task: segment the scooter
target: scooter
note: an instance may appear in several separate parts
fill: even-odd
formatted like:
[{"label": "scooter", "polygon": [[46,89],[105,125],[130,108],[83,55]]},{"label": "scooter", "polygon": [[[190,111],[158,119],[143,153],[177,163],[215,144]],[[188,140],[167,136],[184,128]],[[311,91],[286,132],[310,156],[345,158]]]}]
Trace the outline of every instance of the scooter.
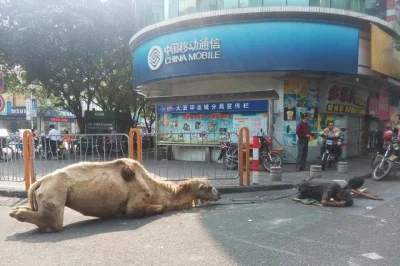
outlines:
[{"label": "scooter", "polygon": [[57,147],[53,154],[52,148],[50,144],[50,139],[46,138],[47,137],[42,137],[41,145],[40,150],[41,157],[45,159],[48,158],[46,159],[52,158],[63,159],[65,158],[68,152],[66,148],[65,147],[63,140],[58,140],[57,143]]},{"label": "scooter", "polygon": [[[257,136],[260,140],[259,153],[259,158],[260,162],[264,169],[264,170],[269,171],[272,166],[277,166],[281,167],[283,162],[281,156],[276,152],[270,149],[272,143],[272,139],[263,135],[262,130],[261,131],[262,136]],[[221,151],[219,155],[218,160],[224,159],[225,167],[229,170],[234,170],[238,169],[239,155],[238,143],[226,142],[221,142]],[[245,148],[241,152],[245,155]]]},{"label": "scooter", "polygon": [[338,149],[341,149],[341,139],[337,137],[326,137],[325,135],[321,134],[319,135],[325,139],[325,140],[322,157],[321,158],[321,162],[322,170],[325,170],[327,163],[330,169],[334,163],[335,165],[336,159],[333,150],[334,145],[334,141],[337,140],[336,144]]},{"label": "scooter", "polygon": [[374,168],[372,178],[373,180],[378,181],[384,178],[399,168],[400,168],[399,154],[400,146],[396,137],[393,137],[391,142],[387,142],[386,150],[383,155],[377,153],[375,158],[372,164],[373,168]]}]

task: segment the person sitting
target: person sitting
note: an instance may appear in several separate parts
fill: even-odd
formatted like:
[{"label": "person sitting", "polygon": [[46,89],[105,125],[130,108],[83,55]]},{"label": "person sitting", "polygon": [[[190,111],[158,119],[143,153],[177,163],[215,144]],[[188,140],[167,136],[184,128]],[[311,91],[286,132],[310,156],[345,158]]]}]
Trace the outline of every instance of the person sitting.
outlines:
[{"label": "person sitting", "polygon": [[298,190],[300,194],[296,197],[299,199],[313,199],[319,202],[321,202],[322,206],[331,207],[349,207],[353,205],[353,198],[351,194],[351,189],[345,189],[340,187],[339,183],[330,180],[318,179],[309,179],[301,182],[298,186]]},{"label": "person sitting", "polygon": [[341,148],[337,143],[338,139],[340,136],[340,130],[334,126],[334,122],[333,121],[329,121],[328,123],[328,127],[321,131],[320,134],[324,138],[323,143],[321,146],[321,151],[320,149],[321,157],[321,159],[324,151],[324,145],[326,142],[326,138],[334,138],[333,142],[332,151],[335,157],[335,159],[336,163],[339,159],[341,152]]}]

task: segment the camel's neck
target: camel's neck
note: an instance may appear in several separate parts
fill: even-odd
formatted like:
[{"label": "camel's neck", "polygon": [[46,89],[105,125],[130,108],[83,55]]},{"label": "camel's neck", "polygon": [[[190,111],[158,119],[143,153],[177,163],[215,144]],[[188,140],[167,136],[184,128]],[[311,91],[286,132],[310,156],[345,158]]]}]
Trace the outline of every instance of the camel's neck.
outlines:
[{"label": "camel's neck", "polygon": [[165,205],[169,205],[171,207],[184,205],[192,202],[195,197],[195,194],[190,190],[183,190],[179,187],[175,185],[169,184],[164,185],[166,186],[162,186],[162,188],[165,194],[167,199],[170,199],[166,202],[164,202]]}]

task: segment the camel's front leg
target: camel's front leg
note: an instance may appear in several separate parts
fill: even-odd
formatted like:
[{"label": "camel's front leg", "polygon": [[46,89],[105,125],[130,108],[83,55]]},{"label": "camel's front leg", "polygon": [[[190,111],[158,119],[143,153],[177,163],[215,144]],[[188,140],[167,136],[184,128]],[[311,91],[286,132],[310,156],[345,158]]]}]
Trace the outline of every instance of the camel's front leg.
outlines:
[{"label": "camel's front leg", "polygon": [[193,201],[191,201],[191,202],[176,206],[165,207],[164,211],[167,212],[167,211],[180,210],[190,209],[193,208]]},{"label": "camel's front leg", "polygon": [[150,216],[163,213],[165,208],[163,205],[144,205],[144,206],[133,208],[129,210],[128,209],[127,215],[128,217],[133,218],[141,218]]}]

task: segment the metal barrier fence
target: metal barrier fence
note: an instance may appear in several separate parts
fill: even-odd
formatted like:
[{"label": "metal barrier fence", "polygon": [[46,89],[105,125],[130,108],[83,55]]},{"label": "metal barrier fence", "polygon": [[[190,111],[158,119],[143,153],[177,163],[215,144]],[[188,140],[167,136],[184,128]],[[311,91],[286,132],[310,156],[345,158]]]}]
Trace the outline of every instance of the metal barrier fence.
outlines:
[{"label": "metal barrier fence", "polygon": [[[34,138],[32,132],[25,131],[22,139],[8,138],[1,147],[1,154],[0,161],[3,157],[3,162],[0,167],[1,177],[0,181],[25,182],[26,190],[37,179],[56,170],[75,163],[85,161],[106,161],[126,157],[139,160],[154,177],[164,180],[182,180],[197,176],[217,180],[240,178],[240,184],[243,185],[243,177],[244,161],[246,166],[246,184],[250,185],[249,170],[249,133],[247,128],[241,128],[240,134],[227,132],[211,134],[195,133],[142,134],[138,129],[132,129],[128,134],[73,134],[54,136],[50,139],[41,136]],[[233,144],[235,150],[229,158],[233,158],[227,164],[227,156],[219,158],[222,142]]]},{"label": "metal barrier fence", "polygon": [[24,182],[24,163],[22,159],[23,157],[23,141],[22,143],[23,138],[18,135],[10,135],[7,137],[1,137],[0,140],[0,181],[20,182]]},{"label": "metal barrier fence", "polygon": [[238,133],[231,133],[225,132],[223,133],[173,133],[143,134],[141,139],[142,155],[142,163],[148,171],[154,175],[154,177],[172,181],[181,180],[193,177],[205,177],[216,180],[227,179],[234,179],[239,177],[239,165],[227,167],[226,161],[226,157],[218,160],[221,149],[221,142],[228,142],[238,144]]},{"label": "metal barrier fence", "polygon": [[39,137],[39,139],[35,140],[34,153],[34,163],[35,175],[39,176],[43,176],[65,166],[84,161],[107,161],[120,158],[128,157],[129,137],[127,134],[77,134],[72,135],[64,135],[54,136],[50,139],[43,137]]},{"label": "metal barrier fence", "polygon": [[129,156],[129,138],[127,134],[70,134],[55,136],[50,139],[43,136],[33,137],[31,131],[25,131],[22,138],[13,136],[3,139],[0,144],[0,181],[19,182],[26,182],[28,178],[31,184],[35,179],[52,172],[57,169],[82,161],[106,161]]}]

